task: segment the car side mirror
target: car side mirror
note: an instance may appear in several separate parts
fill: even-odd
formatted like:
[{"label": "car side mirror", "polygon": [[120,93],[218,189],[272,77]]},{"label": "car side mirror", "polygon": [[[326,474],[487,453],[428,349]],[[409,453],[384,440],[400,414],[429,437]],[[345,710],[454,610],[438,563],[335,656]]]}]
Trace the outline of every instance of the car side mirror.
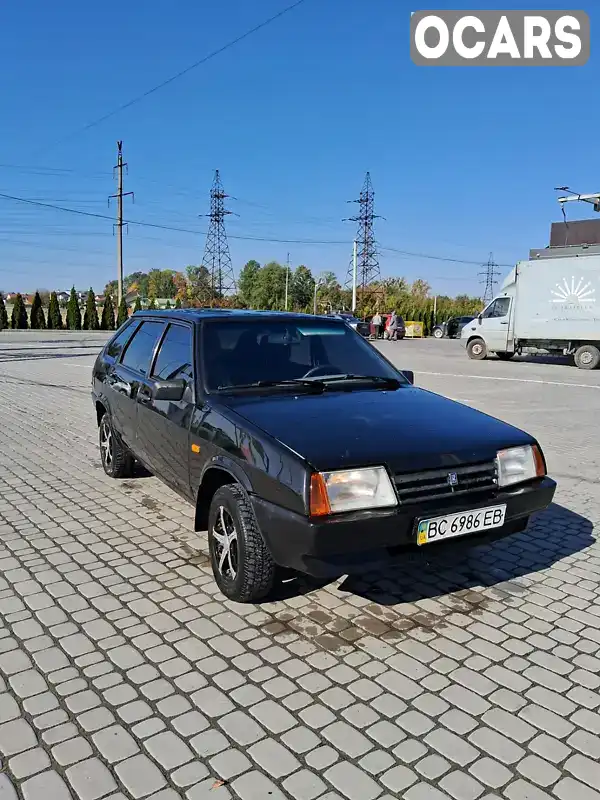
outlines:
[{"label": "car side mirror", "polygon": [[153,395],[155,400],[171,401],[176,402],[181,400],[186,388],[186,382],[182,379],[174,379],[176,380],[162,381],[156,381],[154,385]]},{"label": "car side mirror", "polygon": [[414,372],[410,370],[402,370],[402,373],[411,385],[414,385]]},{"label": "car side mirror", "polygon": [[479,314],[477,318],[478,324],[481,325],[482,323],[482,314]]}]

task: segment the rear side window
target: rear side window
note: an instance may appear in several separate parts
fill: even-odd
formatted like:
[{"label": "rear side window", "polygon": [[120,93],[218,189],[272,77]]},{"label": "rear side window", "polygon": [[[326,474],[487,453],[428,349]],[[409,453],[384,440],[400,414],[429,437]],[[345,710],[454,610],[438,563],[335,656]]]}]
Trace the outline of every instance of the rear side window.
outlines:
[{"label": "rear side window", "polygon": [[189,383],[193,378],[192,359],[192,332],[191,327],[171,324],[168,329],[159,349],[152,377],[162,380],[186,379]]},{"label": "rear side window", "polygon": [[125,327],[108,345],[106,351],[106,355],[111,358],[118,360],[122,352],[137,326],[137,322],[133,323],[129,322]]},{"label": "rear side window", "polygon": [[121,363],[125,366],[145,376],[148,375],[152,355],[156,344],[164,328],[163,322],[147,321],[141,324],[127,347]]}]

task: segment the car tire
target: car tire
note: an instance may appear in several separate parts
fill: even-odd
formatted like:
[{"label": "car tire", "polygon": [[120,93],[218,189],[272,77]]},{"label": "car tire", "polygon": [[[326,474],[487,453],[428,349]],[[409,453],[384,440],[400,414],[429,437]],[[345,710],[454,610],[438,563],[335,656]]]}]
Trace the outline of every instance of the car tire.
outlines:
[{"label": "car tire", "polygon": [[575,364],[579,369],[592,370],[597,368],[600,364],[600,350],[596,347],[592,345],[583,345],[577,349],[574,355]]},{"label": "car tire", "polygon": [[483,360],[487,358],[487,348],[482,338],[475,338],[470,341],[467,346],[467,353],[469,358],[473,360]]},{"label": "car tire", "polygon": [[277,568],[260,532],[250,501],[246,493],[239,485],[229,484],[218,489],[213,498],[209,509],[208,532],[210,558],[214,577],[219,588],[226,597],[234,601],[243,603],[256,602],[266,598],[273,588],[276,581]]},{"label": "car tire", "polygon": [[512,359],[515,354],[513,351],[513,353],[509,352],[496,352],[496,357],[500,360],[504,361],[508,361]]},{"label": "car tire", "polygon": [[434,338],[439,339],[443,338],[443,330],[439,328],[434,328],[433,333]]},{"label": "car tire", "polygon": [[109,413],[105,412],[100,420],[99,431],[99,443],[102,465],[105,473],[109,476],[116,479],[127,478],[132,477],[134,466],[134,458],[122,441],[121,437],[115,430]]}]

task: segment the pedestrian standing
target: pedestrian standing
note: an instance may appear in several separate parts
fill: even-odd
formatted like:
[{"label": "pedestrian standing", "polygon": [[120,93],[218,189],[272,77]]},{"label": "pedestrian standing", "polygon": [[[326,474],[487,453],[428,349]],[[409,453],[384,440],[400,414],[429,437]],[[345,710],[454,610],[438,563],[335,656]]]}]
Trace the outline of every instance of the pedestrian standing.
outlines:
[{"label": "pedestrian standing", "polygon": [[382,318],[378,311],[377,311],[372,319],[372,323],[374,331],[375,339],[379,338],[382,322]]}]

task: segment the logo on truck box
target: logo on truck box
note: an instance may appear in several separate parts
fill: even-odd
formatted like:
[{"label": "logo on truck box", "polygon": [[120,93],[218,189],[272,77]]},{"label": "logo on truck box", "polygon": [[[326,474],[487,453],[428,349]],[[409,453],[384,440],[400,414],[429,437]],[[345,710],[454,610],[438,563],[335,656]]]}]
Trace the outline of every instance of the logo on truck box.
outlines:
[{"label": "logo on truck box", "polygon": [[556,290],[550,290],[553,296],[552,303],[559,303],[577,305],[596,302],[595,291],[590,282],[583,278],[576,279],[572,275],[570,283],[567,278],[563,278],[561,283],[556,283]]}]

